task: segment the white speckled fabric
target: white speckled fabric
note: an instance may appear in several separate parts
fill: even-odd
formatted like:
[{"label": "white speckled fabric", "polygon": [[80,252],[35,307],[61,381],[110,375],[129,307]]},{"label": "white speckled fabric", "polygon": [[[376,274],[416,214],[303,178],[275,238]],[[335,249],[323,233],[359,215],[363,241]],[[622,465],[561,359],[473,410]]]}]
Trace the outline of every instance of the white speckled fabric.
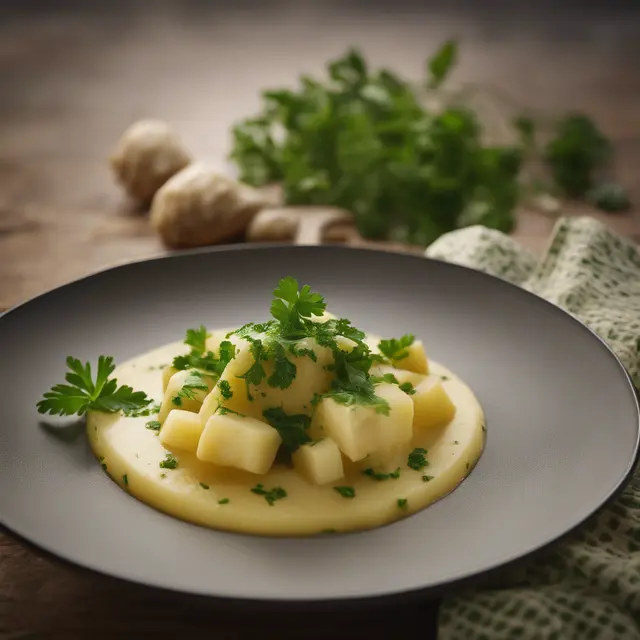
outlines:
[{"label": "white speckled fabric", "polygon": [[[569,538],[553,547],[543,559],[504,573],[499,589],[470,592],[444,602],[440,613],[438,637],[442,640],[623,640],[640,639],[640,471],[636,469],[635,475],[617,500],[591,519]],[[547,251],[540,260],[504,234],[481,227],[470,227],[445,235],[427,249],[425,255],[478,269],[517,284],[566,309],[604,338],[626,366],[636,385],[640,388],[640,256],[635,245],[619,237],[593,218],[562,218],[556,225]]]}]

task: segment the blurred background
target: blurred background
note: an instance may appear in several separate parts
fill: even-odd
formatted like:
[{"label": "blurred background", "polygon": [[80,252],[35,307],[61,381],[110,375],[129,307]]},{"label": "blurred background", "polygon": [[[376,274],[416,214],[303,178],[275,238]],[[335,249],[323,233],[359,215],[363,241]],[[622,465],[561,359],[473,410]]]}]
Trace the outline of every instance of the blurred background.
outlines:
[{"label": "blurred background", "polygon": [[[453,85],[471,83],[485,87],[534,112],[560,114],[576,108],[589,114],[615,146],[615,176],[637,201],[640,182],[640,2],[612,2],[487,0],[482,2],[397,0],[257,0],[209,1],[183,0],[87,2],[4,1],[0,6],[0,308],[6,308],[40,292],[114,262],[152,255],[165,250],[146,219],[117,185],[106,160],[125,129],[137,119],[152,117],[168,121],[196,159],[211,161],[224,172],[234,172],[227,159],[231,146],[231,126],[259,109],[261,89],[294,86],[300,73],[319,74],[330,59],[342,55],[350,45],[359,47],[372,66],[382,65],[416,81],[424,75],[424,60],[448,38],[458,39],[459,61],[450,79]],[[553,225],[553,215],[520,210],[515,235],[534,250],[540,250]],[[610,214],[594,212],[627,236],[640,239],[640,229],[633,212]],[[582,205],[568,204],[567,212],[580,212]]]}]

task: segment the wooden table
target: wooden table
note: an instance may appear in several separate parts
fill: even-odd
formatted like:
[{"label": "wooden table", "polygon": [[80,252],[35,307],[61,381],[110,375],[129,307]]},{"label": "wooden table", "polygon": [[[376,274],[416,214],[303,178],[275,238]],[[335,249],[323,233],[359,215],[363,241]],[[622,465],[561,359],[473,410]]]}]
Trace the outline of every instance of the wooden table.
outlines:
[{"label": "wooden table", "polygon": [[[446,38],[455,35],[462,41],[462,60],[454,78],[489,85],[534,108],[559,112],[575,107],[590,112],[617,145],[617,174],[640,202],[640,26],[640,11],[614,2],[591,9],[580,2],[536,2],[528,6],[504,0],[494,0],[465,8],[461,3],[364,0],[351,2],[290,0],[222,3],[145,1],[99,3],[59,2],[54,12],[43,2],[3,2],[0,18],[0,310],[62,283],[115,262],[149,256],[164,251],[142,215],[134,209],[114,185],[104,159],[121,133],[134,119],[150,116],[165,119],[175,126],[195,155],[225,168],[229,124],[257,109],[259,88],[290,84],[300,71],[319,71],[326,60],[353,44],[360,45],[373,63],[381,63],[418,77],[424,57]],[[426,604],[313,616],[263,612],[252,616],[211,604],[112,582],[59,566],[0,536],[0,638],[187,637],[245,638],[257,632],[266,637],[395,637],[396,622],[405,620],[427,634],[433,611]],[[533,250],[541,250],[555,220],[524,210],[515,235]],[[640,239],[639,215],[600,216],[622,234]],[[585,213],[569,207],[568,214]]]}]

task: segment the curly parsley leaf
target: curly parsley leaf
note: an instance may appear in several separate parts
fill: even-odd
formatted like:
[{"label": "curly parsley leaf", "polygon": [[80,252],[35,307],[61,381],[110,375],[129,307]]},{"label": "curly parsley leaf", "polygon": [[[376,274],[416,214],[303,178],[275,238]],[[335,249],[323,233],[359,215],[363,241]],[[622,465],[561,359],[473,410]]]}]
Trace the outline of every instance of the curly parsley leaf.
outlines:
[{"label": "curly parsley leaf", "polygon": [[218,349],[219,353],[217,357],[212,351],[206,349],[206,339],[211,335],[206,333],[206,329],[203,326],[196,330],[188,328],[185,343],[193,347],[189,354],[176,356],[173,361],[172,366],[178,370],[185,370],[191,368],[201,370],[216,376],[220,376],[229,362],[236,356],[236,348],[234,344],[228,340],[222,341]]},{"label": "curly parsley leaf", "polygon": [[408,347],[412,345],[415,339],[413,335],[407,334],[398,339],[384,339],[379,342],[378,347],[379,350],[387,359],[397,361],[403,359],[409,356]]},{"label": "curly parsley leaf", "polygon": [[70,357],[65,360],[70,371],[66,373],[65,379],[68,384],[58,384],[52,387],[37,404],[38,413],[45,414],[66,416],[75,415],[83,415],[88,411],[98,411],[112,413],[119,411],[135,411],[146,407],[153,401],[143,392],[135,391],[128,385],[118,386],[116,379],[108,378],[116,367],[112,357],[100,356],[98,360],[95,382],[92,376],[91,366],[88,362],[83,365],[80,360]]},{"label": "curly parsley leaf", "polygon": [[285,447],[288,451],[293,452],[302,445],[312,441],[307,431],[311,421],[310,417],[304,414],[300,414],[288,415],[281,407],[274,407],[263,410],[263,416],[268,423],[277,431],[281,438]]},{"label": "curly parsley leaf", "polygon": [[296,365],[287,358],[282,344],[276,344],[274,349],[273,372],[267,381],[270,387],[285,389],[291,385],[296,376],[297,370]]},{"label": "curly parsley leaf", "polygon": [[205,327],[201,325],[198,329],[187,329],[184,343],[191,347],[193,352],[200,353],[204,353],[206,349],[206,341],[210,336]]},{"label": "curly parsley leaf", "polygon": [[366,344],[360,343],[351,351],[346,353],[339,350],[334,350],[334,364],[330,367],[336,374],[330,390],[325,396],[330,397],[336,402],[347,406],[362,405],[374,408],[376,412],[388,416],[391,408],[386,400],[376,395],[373,384],[368,373],[372,363],[369,349]]},{"label": "curly parsley leaf", "polygon": [[300,288],[296,279],[289,276],[280,280],[278,285],[273,292],[274,298],[271,307],[271,314],[281,325],[280,329],[283,335],[292,334],[296,335],[304,326],[304,321],[314,316],[322,316],[326,308],[324,298],[319,294],[311,291],[310,285],[305,285]]}]

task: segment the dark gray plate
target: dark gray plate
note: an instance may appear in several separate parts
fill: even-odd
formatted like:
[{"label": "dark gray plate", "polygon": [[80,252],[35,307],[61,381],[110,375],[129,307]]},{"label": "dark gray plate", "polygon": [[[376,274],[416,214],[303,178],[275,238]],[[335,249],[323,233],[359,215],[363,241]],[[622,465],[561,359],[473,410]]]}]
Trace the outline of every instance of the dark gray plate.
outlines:
[{"label": "dark gray plate", "polygon": [[[594,334],[556,307],[500,280],[463,268],[415,257],[335,247],[244,247],[186,253],[118,267],[59,288],[16,308],[0,318],[0,378],[2,393],[0,432],[0,522],[20,537],[72,563],[131,581],[198,594],[256,599],[319,600],[387,595],[442,586],[489,570],[543,547],[576,526],[611,498],[631,471],[639,446],[639,410],[632,383],[618,360]],[[223,327],[265,317],[274,283],[290,274],[324,294],[331,309],[371,332],[390,335],[412,332],[425,340],[429,355],[459,373],[477,393],[488,418],[488,442],[478,467],[457,490],[437,504],[401,522],[369,532],[304,539],[270,539],[217,532],[186,524],[156,511],[130,497],[103,474],[82,437],[68,444],[39,427],[35,406],[42,393],[61,379],[67,354],[93,361],[101,354],[113,355],[120,361],[183,336],[185,328],[199,324]]]}]

